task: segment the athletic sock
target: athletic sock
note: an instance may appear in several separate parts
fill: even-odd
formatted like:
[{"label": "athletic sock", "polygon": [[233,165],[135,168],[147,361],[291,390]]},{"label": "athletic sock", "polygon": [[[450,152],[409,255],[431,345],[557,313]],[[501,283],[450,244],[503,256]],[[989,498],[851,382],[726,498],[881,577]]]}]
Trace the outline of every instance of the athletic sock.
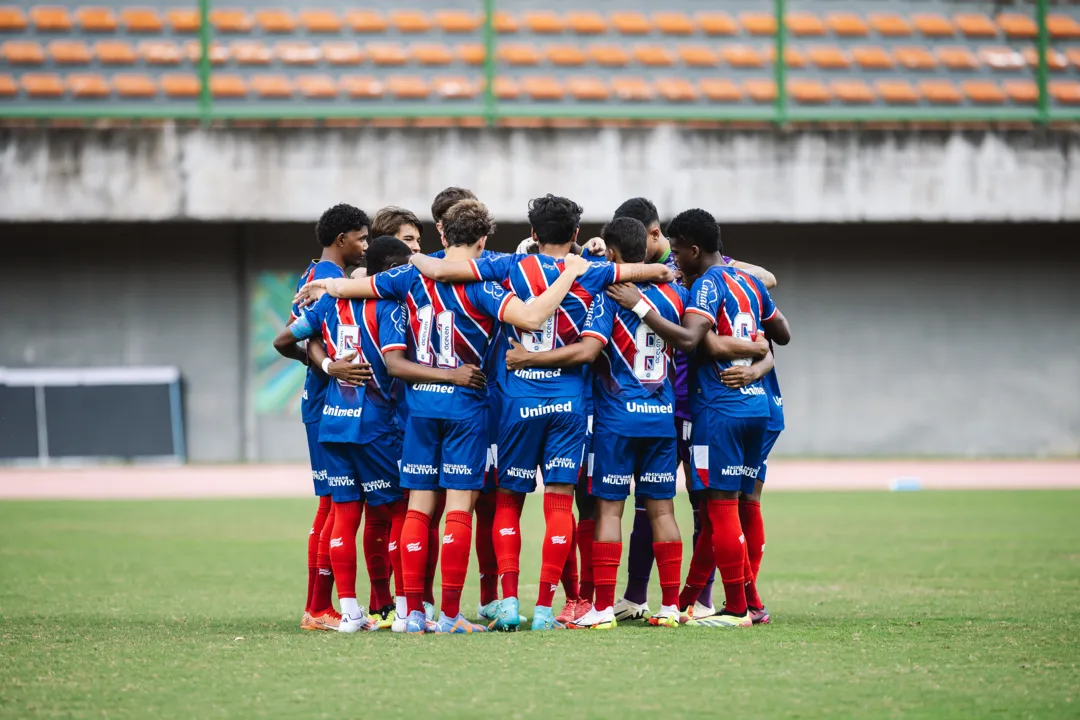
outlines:
[{"label": "athletic sock", "polygon": [[567,601],[578,599],[580,590],[579,584],[577,549],[577,522],[573,523],[570,541],[570,548],[562,574],[561,581]]},{"label": "athletic sock", "polygon": [[744,564],[745,540],[739,519],[738,500],[732,499],[706,501],[711,524],[715,562],[724,586],[725,596],[725,604],[724,611],[736,615],[745,615],[747,611],[744,583]]},{"label": "athletic sock", "polygon": [[593,545],[593,568],[595,587],[595,607],[599,610],[607,610],[613,606],[619,565],[622,552],[622,542],[602,542],[596,541]]},{"label": "athletic sock", "polygon": [[577,535],[577,542],[580,553],[580,577],[579,598],[591,602],[594,598],[594,591],[593,551],[595,530],[595,519],[582,519],[578,524]]},{"label": "athletic sock", "polygon": [[739,507],[739,515],[745,538],[748,561],[746,569],[746,595],[748,604],[753,607],[759,609],[763,606],[756,588],[756,583],[763,555],[765,544],[765,535],[760,503],[748,500],[740,500]]},{"label": "athletic sock", "polygon": [[545,534],[544,544],[542,548],[540,580],[537,605],[551,608],[555,590],[558,585],[568,556],[573,528],[573,496],[547,492],[544,496]]},{"label": "athletic sock", "polygon": [[472,517],[470,513],[462,511],[451,511],[446,514],[445,526],[442,542],[441,559],[442,601],[441,610],[447,617],[454,618],[460,613],[460,599],[468,568],[472,539]]},{"label": "athletic sock", "polygon": [[439,535],[440,523],[444,512],[446,499],[445,492],[439,492],[437,498],[436,507],[429,526],[428,551],[427,564],[425,568],[424,602],[434,605],[434,579],[436,574],[441,540]]},{"label": "athletic sock", "polygon": [[313,588],[312,603],[312,615],[321,614],[333,608],[332,601],[332,592],[334,585],[334,578],[331,565],[329,548],[331,535],[336,518],[336,504],[332,503],[329,513],[323,524],[319,539],[316,564],[317,568],[317,577]]},{"label": "athletic sock", "polygon": [[308,578],[307,597],[305,605],[305,611],[310,613],[312,603],[315,583],[318,576],[318,568],[317,563],[319,542],[322,530],[329,514],[332,503],[329,495],[319,497],[318,507],[308,538],[308,551],[307,555],[308,571]]},{"label": "athletic sock", "polygon": [[426,566],[427,568],[430,517],[424,513],[416,510],[408,510],[404,521],[399,545],[401,546],[403,583],[409,612],[424,611],[423,603]]},{"label": "athletic sock", "polygon": [[335,519],[329,544],[329,553],[334,576],[336,580],[339,601],[347,598],[356,599],[357,553],[356,537],[360,525],[364,506],[359,500],[350,502],[335,503]]},{"label": "athletic sock", "polygon": [[647,602],[649,584],[653,562],[652,541],[652,529],[644,504],[644,498],[636,498],[635,503],[634,523],[629,542],[628,567],[628,580],[624,598],[639,605]]},{"label": "athletic sock", "polygon": [[518,598],[518,583],[521,546],[520,519],[524,498],[522,494],[496,493],[496,508],[494,522],[493,542],[497,559],[498,572],[501,578],[502,598]]},{"label": "athletic sock", "polygon": [[685,586],[679,597],[678,604],[681,610],[692,606],[698,600],[710,574],[715,571],[715,565],[712,535],[712,525],[707,512],[701,512],[701,530],[697,536]]},{"label": "athletic sock", "polygon": [[392,503],[389,507],[391,514],[391,520],[390,537],[388,546],[390,561],[393,571],[394,591],[396,598],[404,598],[404,591],[403,572],[402,568],[401,535],[407,511],[407,504],[403,500]]},{"label": "athletic sock", "polygon": [[486,605],[498,599],[498,565],[493,538],[493,532],[496,507],[496,493],[493,492],[479,495],[475,509],[475,545],[480,575],[480,605]]},{"label": "athletic sock", "polygon": [[662,605],[669,606],[677,605],[679,598],[679,587],[681,579],[682,547],[682,541],[673,541],[671,542],[653,542],[653,549],[656,560],[662,594]]},{"label": "athletic sock", "polygon": [[392,512],[389,503],[373,507],[368,505],[367,518],[364,524],[363,545],[365,558],[370,585],[369,607],[374,611],[392,603],[389,583],[391,572],[389,553],[389,540],[391,528]]},{"label": "athletic sock", "polygon": [[358,603],[354,595],[353,597],[340,597],[339,601],[341,609],[341,614],[344,616],[359,617],[360,611]]},{"label": "athletic sock", "polygon": [[[691,491],[689,495],[692,508],[694,527],[693,546],[696,550],[702,526],[703,518],[707,519],[708,513],[702,510],[702,506],[705,501],[705,491]],[[710,559],[708,578],[696,599],[696,600],[707,607],[712,607],[712,593],[716,570]],[[708,534],[711,537],[711,530]]]}]

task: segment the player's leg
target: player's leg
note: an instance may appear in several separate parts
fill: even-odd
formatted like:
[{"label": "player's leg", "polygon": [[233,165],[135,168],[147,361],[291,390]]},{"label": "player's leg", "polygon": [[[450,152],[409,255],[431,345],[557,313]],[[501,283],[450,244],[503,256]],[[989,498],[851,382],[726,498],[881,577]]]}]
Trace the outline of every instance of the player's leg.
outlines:
[{"label": "player's leg", "polygon": [[390,560],[393,570],[393,574],[395,598],[395,610],[392,620],[391,629],[395,632],[404,632],[406,619],[408,612],[403,578],[401,536],[407,512],[407,499],[392,503],[392,519],[389,546],[390,554]]},{"label": "player's leg", "polygon": [[435,613],[434,580],[436,576],[439,557],[439,549],[441,542],[439,531],[445,509],[446,501],[445,493],[440,490],[438,494],[429,529],[429,552],[425,569],[424,602],[426,617],[430,620],[434,620]]},{"label": "player's leg", "polygon": [[442,420],[421,418],[411,414],[407,420],[402,455],[403,460],[400,476],[401,487],[409,491],[408,505],[399,543],[401,555],[402,577],[408,612],[404,631],[408,633],[435,632],[435,623],[426,619],[423,605],[426,574],[430,549],[430,527],[440,494],[439,481],[439,470],[441,463],[441,444]]},{"label": "player's leg", "polygon": [[629,542],[626,590],[616,606],[616,615],[620,621],[640,619],[648,616],[650,612],[647,600],[651,571],[654,559],[652,551],[652,532],[643,498],[635,497],[634,520]]},{"label": "player's leg", "polygon": [[[364,538],[364,548],[373,599],[368,611],[380,628],[391,628],[395,617],[395,601],[390,592],[389,580],[393,564],[390,545],[396,519],[398,537],[403,523],[403,496],[399,480],[399,467],[402,450],[402,439],[399,433],[393,431],[360,448],[360,480],[367,508]],[[398,556],[396,564],[400,566],[400,552]]]},{"label": "player's leg", "polygon": [[[699,522],[695,528],[693,554],[684,587],[679,597],[679,607],[683,609],[680,621],[686,623],[703,618],[695,618],[698,602],[703,590],[715,573],[716,568],[713,544],[713,530],[707,504],[707,491],[709,479],[709,466],[710,454],[708,446],[709,438],[707,430],[706,414],[701,414],[701,421],[692,427],[692,446],[688,489],[692,498],[697,497],[699,510],[695,519]],[[714,609],[708,616],[716,615]]]},{"label": "player's leg", "polygon": [[498,451],[498,424],[500,417],[499,397],[496,396],[497,390],[489,388],[489,404],[488,440],[489,444],[486,455],[484,489],[476,499],[475,510],[475,520],[476,526],[474,535],[480,578],[480,597],[477,613],[481,621],[493,621],[497,618],[498,605],[498,562],[493,538],[496,508],[497,469]]},{"label": "player's leg", "polygon": [[326,443],[327,473],[334,505],[334,521],[329,544],[330,560],[337,586],[337,592],[342,616],[338,630],[347,633],[377,630],[376,624],[358,603],[356,595],[357,555],[357,535],[361,522],[364,505],[364,499],[360,478],[361,450],[359,446],[345,443]]},{"label": "player's leg", "polygon": [[757,587],[757,581],[765,545],[765,533],[761,510],[761,499],[767,468],[767,459],[780,432],[766,429],[764,433],[759,464],[751,465],[749,459],[747,467],[757,467],[756,477],[744,478],[744,489],[740,499],[739,512],[745,538],[748,560],[746,590],[747,602],[754,624],[767,624],[771,621],[769,613],[760,597]]},{"label": "player's leg", "polygon": [[388,615],[393,609],[393,599],[390,588],[391,566],[388,549],[392,516],[392,511],[389,505],[372,506],[369,501],[367,514],[363,529],[363,546],[370,586],[369,601],[369,608],[373,615],[386,610]]},{"label": "player's leg", "polygon": [[[319,423],[309,423],[305,425],[314,490],[319,502],[317,509],[308,537],[308,550],[307,554],[308,574],[307,597],[301,625],[302,630],[321,630],[334,629],[321,622],[316,622],[313,610],[323,610],[327,608],[313,608],[316,586],[319,582],[319,567],[318,563],[320,538],[332,507],[329,487],[326,482],[325,461],[322,447],[318,441]],[[329,579],[329,586],[326,590],[327,606],[332,586],[332,579]],[[327,557],[326,573],[331,573]],[[336,625],[337,618],[331,618]]]},{"label": "player's leg", "polygon": [[[677,448],[683,479],[692,510],[693,526],[692,547],[696,549],[702,526],[702,518],[707,516],[705,510],[705,491],[694,491],[691,486],[691,447],[692,425],[691,419],[676,417]],[[711,598],[715,577],[715,566],[711,561],[711,548],[710,557],[705,559],[709,568],[708,577],[696,600],[690,601],[693,617],[700,619],[717,614]]]},{"label": "player's leg", "polygon": [[678,599],[683,548],[679,529],[675,520],[673,501],[676,489],[676,469],[679,462],[675,438],[651,438],[641,440],[635,444],[638,461],[636,470],[637,482],[636,494],[644,499],[653,537],[653,554],[656,559],[662,595],[660,610],[648,620],[653,626],[676,627],[679,621]]}]

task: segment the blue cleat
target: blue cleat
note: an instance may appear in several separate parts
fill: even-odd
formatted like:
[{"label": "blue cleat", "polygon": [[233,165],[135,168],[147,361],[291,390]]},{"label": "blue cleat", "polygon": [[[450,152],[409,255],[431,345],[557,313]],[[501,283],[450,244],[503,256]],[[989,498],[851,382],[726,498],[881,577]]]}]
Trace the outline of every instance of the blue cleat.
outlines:
[{"label": "blue cleat", "polygon": [[557,621],[551,607],[536,606],[534,618],[532,624],[532,630],[545,630],[564,629],[565,625]]},{"label": "blue cleat", "polygon": [[[482,620],[493,621],[497,620],[500,604],[500,600],[495,600],[485,605],[478,605],[477,616]],[[519,613],[519,625],[527,623],[529,618]]]},{"label": "blue cleat", "polygon": [[519,630],[520,624],[519,602],[517,598],[507,598],[500,601],[495,621],[491,624],[490,629],[505,632],[515,632]]},{"label": "blue cleat", "polygon": [[405,634],[424,634],[427,630],[428,621],[422,611],[414,611],[408,614],[405,624]]},{"label": "blue cleat", "polygon": [[472,623],[459,613],[455,618],[448,617],[445,613],[441,613],[437,625],[436,633],[445,634],[466,634],[487,632],[487,630],[484,626]]}]

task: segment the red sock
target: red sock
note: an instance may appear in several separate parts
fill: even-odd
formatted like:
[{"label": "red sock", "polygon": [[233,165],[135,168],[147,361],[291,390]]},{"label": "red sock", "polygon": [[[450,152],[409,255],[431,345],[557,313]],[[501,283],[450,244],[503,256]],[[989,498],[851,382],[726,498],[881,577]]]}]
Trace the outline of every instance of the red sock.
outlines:
[{"label": "red sock", "polygon": [[593,542],[593,569],[596,599],[595,607],[601,610],[605,610],[613,606],[619,565],[622,552],[622,542],[600,542]]},{"label": "red sock", "polygon": [[738,500],[707,500],[708,511],[712,525],[712,531],[715,562],[723,583],[725,592],[725,612],[737,615],[745,615],[747,608],[744,585],[744,563],[745,543],[739,518]]},{"label": "red sock", "polygon": [[462,511],[451,511],[446,514],[445,528],[442,540],[442,601],[441,610],[447,617],[454,618],[460,613],[460,597],[468,569],[472,538],[472,517],[470,513]]},{"label": "red sock", "polygon": [[305,611],[310,613],[316,579],[318,575],[317,568],[318,546],[322,530],[330,511],[332,498],[328,495],[319,497],[318,507],[308,538],[308,578],[307,597],[305,605]]},{"label": "red sock", "polygon": [[518,597],[518,580],[520,569],[519,565],[521,548],[520,517],[524,500],[524,495],[499,492],[496,496],[496,508],[494,522],[493,543],[497,558],[498,572],[501,577],[502,591],[503,598]]},{"label": "red sock", "polygon": [[319,539],[316,562],[317,568],[317,575],[313,590],[311,606],[313,615],[318,615],[332,609],[332,593],[334,582],[329,550],[330,538],[336,518],[336,504],[332,503],[329,513],[323,524]]},{"label": "red sock", "polygon": [[762,608],[762,602],[757,592],[756,584],[765,545],[765,536],[760,503],[747,500],[741,500],[739,506],[739,515],[745,538],[748,561],[746,579],[746,589],[747,601],[750,606],[758,609]]},{"label": "red sock", "polygon": [[544,511],[546,527],[544,544],[542,548],[540,583],[537,606],[551,607],[555,590],[559,582],[568,556],[573,528],[573,496],[546,492],[544,496]]},{"label": "red sock", "polygon": [[707,582],[710,574],[715,566],[712,532],[712,527],[709,512],[700,512],[701,529],[693,552],[685,586],[678,599],[678,606],[683,610],[693,606]]},{"label": "red sock", "polygon": [[578,560],[576,551],[577,545],[576,537],[577,533],[577,523],[574,521],[570,542],[570,548],[566,563],[562,573],[561,580],[567,600],[576,600],[579,596]]},{"label": "red sock", "polygon": [[594,594],[594,556],[593,552],[595,529],[595,519],[583,519],[578,522],[577,537],[577,543],[581,558],[581,567],[579,597],[592,603]]},{"label": "red sock", "polygon": [[389,541],[393,511],[389,503],[378,506],[368,507],[367,518],[364,524],[363,543],[365,558],[370,584],[369,608],[374,611],[393,603],[389,584],[391,572],[389,553]]},{"label": "red sock", "polygon": [[445,507],[445,492],[439,492],[437,502],[429,527],[428,551],[427,564],[425,568],[424,597],[423,601],[434,605],[434,580],[436,573],[439,555],[439,549],[441,542],[440,533],[440,524]]},{"label": "red sock", "polygon": [[428,554],[429,528],[432,519],[424,513],[416,510],[408,510],[403,525],[399,545],[401,549],[403,582],[409,612],[418,611],[424,612],[423,597]]},{"label": "red sock", "polygon": [[337,586],[338,598],[356,598],[357,554],[356,536],[360,526],[364,504],[359,501],[335,503],[335,520],[329,545],[330,559]]},{"label": "red sock", "polygon": [[485,605],[498,599],[498,564],[493,541],[493,531],[496,506],[495,492],[480,495],[477,501],[475,509],[475,545],[480,575],[480,604]]},{"label": "red sock", "polygon": [[681,578],[681,567],[683,550],[681,540],[671,542],[654,542],[652,545],[657,566],[662,594],[662,605],[677,606],[679,599],[679,586]]},{"label": "red sock", "polygon": [[391,566],[393,571],[395,597],[404,597],[405,593],[404,588],[402,564],[402,557],[400,541],[405,518],[407,505],[405,501],[398,501],[390,504],[391,516],[390,540],[388,546]]}]

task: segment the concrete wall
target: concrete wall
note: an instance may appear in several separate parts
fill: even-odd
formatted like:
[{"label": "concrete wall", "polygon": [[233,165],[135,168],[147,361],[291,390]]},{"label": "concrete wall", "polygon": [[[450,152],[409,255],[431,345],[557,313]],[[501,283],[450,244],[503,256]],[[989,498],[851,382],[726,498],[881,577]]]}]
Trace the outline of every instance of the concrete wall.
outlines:
[{"label": "concrete wall", "polygon": [[769,132],[696,130],[670,126],[642,129],[525,130],[432,129],[202,129],[167,127],[117,130],[0,129],[0,220],[308,220],[338,198],[373,208],[392,203],[424,210],[438,190],[453,183],[472,187],[504,222],[521,218],[529,198],[550,191],[576,198],[586,207],[586,220],[603,221],[625,197],[641,194],[652,198],[661,208],[706,207],[724,221],[765,222],[1080,220],[1080,136],[1074,133],[898,132],[807,131],[779,134]]}]

